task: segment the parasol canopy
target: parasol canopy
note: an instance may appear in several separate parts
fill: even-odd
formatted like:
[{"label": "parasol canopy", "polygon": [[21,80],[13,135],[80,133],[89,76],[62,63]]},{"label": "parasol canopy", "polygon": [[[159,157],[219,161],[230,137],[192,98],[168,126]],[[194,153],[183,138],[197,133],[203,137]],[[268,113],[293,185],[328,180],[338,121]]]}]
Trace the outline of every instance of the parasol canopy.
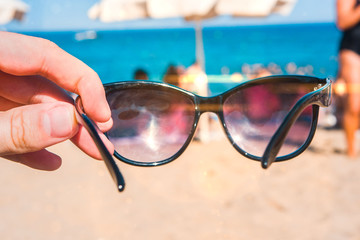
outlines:
[{"label": "parasol canopy", "polygon": [[17,20],[19,21],[23,20],[25,13],[28,11],[29,7],[27,4],[19,0],[0,0],[0,25],[6,24],[13,20]]},{"label": "parasol canopy", "polygon": [[155,19],[182,18],[188,21],[195,21],[196,45],[196,59],[204,70],[205,62],[203,47],[201,20],[210,18],[221,15],[230,15],[236,17],[265,17],[275,13],[284,15],[288,15],[293,8],[297,0],[195,0],[107,0],[101,0],[91,7],[88,12],[89,19],[98,19],[103,22],[111,22],[151,18]]}]

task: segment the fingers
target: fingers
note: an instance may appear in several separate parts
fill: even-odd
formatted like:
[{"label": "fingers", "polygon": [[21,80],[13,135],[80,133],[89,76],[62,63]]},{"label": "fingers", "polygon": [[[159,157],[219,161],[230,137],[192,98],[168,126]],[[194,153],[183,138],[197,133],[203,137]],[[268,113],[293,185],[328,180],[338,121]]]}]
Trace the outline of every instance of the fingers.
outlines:
[{"label": "fingers", "polygon": [[0,69],[8,74],[21,76],[30,75],[41,75],[51,80],[61,87],[69,91],[79,94],[82,98],[85,111],[94,121],[105,122],[109,120],[111,116],[110,110],[106,101],[105,94],[100,80],[97,74],[85,64],[61,49],[55,44],[47,40],[13,33],[4,32],[0,32]]},{"label": "fingers", "polygon": [[[102,158],[99,151],[91,137],[85,128],[81,126],[79,131],[71,140],[74,144],[78,146],[81,150],[93,158],[101,160]],[[103,142],[111,154],[115,153],[114,152],[114,148],[113,144],[109,141],[105,135],[100,133],[100,136]]]},{"label": "fingers", "polygon": [[[8,74],[0,71],[0,110],[6,110],[11,108],[5,108],[6,105],[11,105],[28,104],[51,102],[60,101],[67,102],[73,104],[73,99],[61,88],[54,83],[40,76],[25,76],[21,77]],[[106,131],[110,129],[112,125],[112,118],[105,122],[98,122],[99,127],[102,131]],[[2,104],[2,100],[7,100],[10,102],[7,104]],[[9,103],[12,102],[13,104]]]},{"label": "fingers", "polygon": [[[76,122],[74,106],[68,103],[62,102],[53,102],[51,103],[45,103],[20,106],[0,113],[0,136],[4,136],[0,140],[0,156],[22,154],[28,152],[33,152],[38,151],[55,144],[70,139],[83,151],[90,156],[97,159],[101,159],[101,156],[94,142],[87,131]],[[114,151],[114,147],[104,135],[100,134],[103,141],[112,154]],[[112,123],[108,124],[102,124],[101,130],[108,130]],[[32,155],[21,155],[23,162],[27,156],[33,157]],[[15,103],[8,102],[10,105]]]},{"label": "fingers", "polygon": [[20,163],[35,169],[41,170],[52,171],[58,169],[61,165],[62,161],[60,157],[44,149],[39,151],[14,155],[3,157],[5,158],[12,161]]},{"label": "fingers", "polygon": [[21,77],[8,74],[0,71],[0,95],[8,100],[22,104],[30,104],[39,103],[60,101],[72,103],[73,99],[61,88],[54,83],[40,76],[21,76]]},{"label": "fingers", "polygon": [[[40,169],[52,169],[56,166],[60,166],[59,157],[42,149],[71,138],[73,142],[86,153],[95,158],[101,158],[96,146],[85,129],[76,122],[74,111],[73,100],[62,88],[81,95],[84,109],[88,116],[98,123],[101,130],[105,131],[111,128],[112,124],[111,115],[100,79],[96,73],[81,61],[62,50],[52,42],[43,39],[11,33],[0,32],[0,137],[0,155],[32,167]],[[103,134],[102,137],[105,144],[113,153],[113,146]],[[35,158],[51,159],[47,164]]]},{"label": "fingers", "polygon": [[38,151],[47,147],[63,141],[72,137],[77,133],[79,127],[75,118],[74,108],[71,104],[60,102],[56,102],[52,103],[46,103],[22,106],[8,110],[4,112],[0,112],[0,155],[2,156]]},{"label": "fingers", "polygon": [[[10,109],[13,108],[21,106],[22,105],[16,102],[14,102],[10,100],[0,96],[0,111],[5,111]],[[1,90],[1,86],[0,88]]]}]

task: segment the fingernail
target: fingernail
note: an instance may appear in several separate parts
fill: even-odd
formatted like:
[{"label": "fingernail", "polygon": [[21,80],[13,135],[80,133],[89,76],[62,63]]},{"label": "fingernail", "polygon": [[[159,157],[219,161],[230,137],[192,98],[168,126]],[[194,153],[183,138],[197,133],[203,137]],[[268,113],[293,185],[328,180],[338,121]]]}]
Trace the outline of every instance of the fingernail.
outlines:
[{"label": "fingernail", "polygon": [[71,112],[69,108],[62,106],[58,107],[56,107],[48,111],[44,114],[43,121],[44,127],[47,132],[51,137],[60,138],[70,137],[73,132],[73,127],[75,123],[75,122],[72,111]]},{"label": "fingernail", "polygon": [[104,111],[103,109],[104,113],[104,115],[107,116],[108,119],[112,118],[111,117],[111,112],[110,107],[107,103],[106,101],[103,107]]}]

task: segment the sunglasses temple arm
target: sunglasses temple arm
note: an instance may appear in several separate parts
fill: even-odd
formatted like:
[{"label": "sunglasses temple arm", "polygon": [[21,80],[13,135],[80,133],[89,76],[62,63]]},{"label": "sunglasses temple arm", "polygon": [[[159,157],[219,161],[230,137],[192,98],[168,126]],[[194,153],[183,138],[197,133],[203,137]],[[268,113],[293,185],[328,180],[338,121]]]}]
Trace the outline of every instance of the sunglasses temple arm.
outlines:
[{"label": "sunglasses temple arm", "polygon": [[297,119],[303,110],[308,106],[312,104],[315,104],[322,107],[326,107],[330,106],[332,98],[331,97],[332,93],[331,82],[328,78],[327,83],[323,88],[305,96],[298,101],[285,118],[284,120],[271,139],[265,151],[261,160],[261,164],[264,169],[267,169],[276,159],[277,154],[279,153],[280,149],[283,144],[290,129]]},{"label": "sunglasses temple arm", "polygon": [[304,99],[300,99],[287,115],[284,120],[271,139],[261,159],[261,164],[262,168],[267,169],[275,161],[278,154],[286,138],[288,133],[295,122],[305,108],[311,104],[315,104],[313,100],[316,96],[311,96],[310,98]]},{"label": "sunglasses temple arm", "polygon": [[[319,106],[328,108],[331,104],[332,98],[332,81],[326,78],[326,84],[321,88],[311,93],[306,95],[298,101],[285,118],[283,122],[277,130],[274,135],[271,139],[265,151],[261,160],[261,164],[264,169],[267,169],[276,159],[276,157],[280,150],[290,129],[297,119],[301,113],[307,106],[312,105],[317,105],[317,113]],[[313,106],[313,112],[315,109]],[[316,129],[316,122],[315,127]]]},{"label": "sunglasses temple arm", "polygon": [[99,151],[104,161],[106,166],[112,177],[117,187],[119,192],[122,192],[125,188],[125,182],[123,177],[112,156],[101,139],[99,134],[98,131],[100,131],[95,125],[90,118],[89,119],[85,113],[79,113],[76,115],[79,115],[81,120],[81,124],[85,127],[91,136]]}]

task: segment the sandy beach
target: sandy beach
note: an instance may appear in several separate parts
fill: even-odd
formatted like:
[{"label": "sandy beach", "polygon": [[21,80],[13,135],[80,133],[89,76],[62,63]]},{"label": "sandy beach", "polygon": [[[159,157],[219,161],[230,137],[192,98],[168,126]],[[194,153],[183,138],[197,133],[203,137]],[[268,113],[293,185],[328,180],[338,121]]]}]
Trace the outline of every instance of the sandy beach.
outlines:
[{"label": "sandy beach", "polygon": [[273,164],[269,170],[262,170],[260,163],[246,159],[235,151],[224,136],[206,143],[193,142],[184,154],[177,161],[161,167],[149,168],[136,167],[117,162],[128,184],[124,193],[118,193],[103,163],[89,158],[69,142],[65,142],[50,149],[63,157],[63,166],[55,172],[45,172],[30,169],[24,166],[1,159],[0,164],[0,180],[2,184],[0,203],[0,235],[2,240],[83,239],[105,240],[120,239],[153,239],[166,240],[189,239],[203,240],[208,239],[280,240],[284,239],[299,240],[355,240],[360,238],[360,159],[351,160],[341,153],[345,148],[343,132],[339,130],[327,130],[319,129],[310,148],[300,156],[290,161]]}]

